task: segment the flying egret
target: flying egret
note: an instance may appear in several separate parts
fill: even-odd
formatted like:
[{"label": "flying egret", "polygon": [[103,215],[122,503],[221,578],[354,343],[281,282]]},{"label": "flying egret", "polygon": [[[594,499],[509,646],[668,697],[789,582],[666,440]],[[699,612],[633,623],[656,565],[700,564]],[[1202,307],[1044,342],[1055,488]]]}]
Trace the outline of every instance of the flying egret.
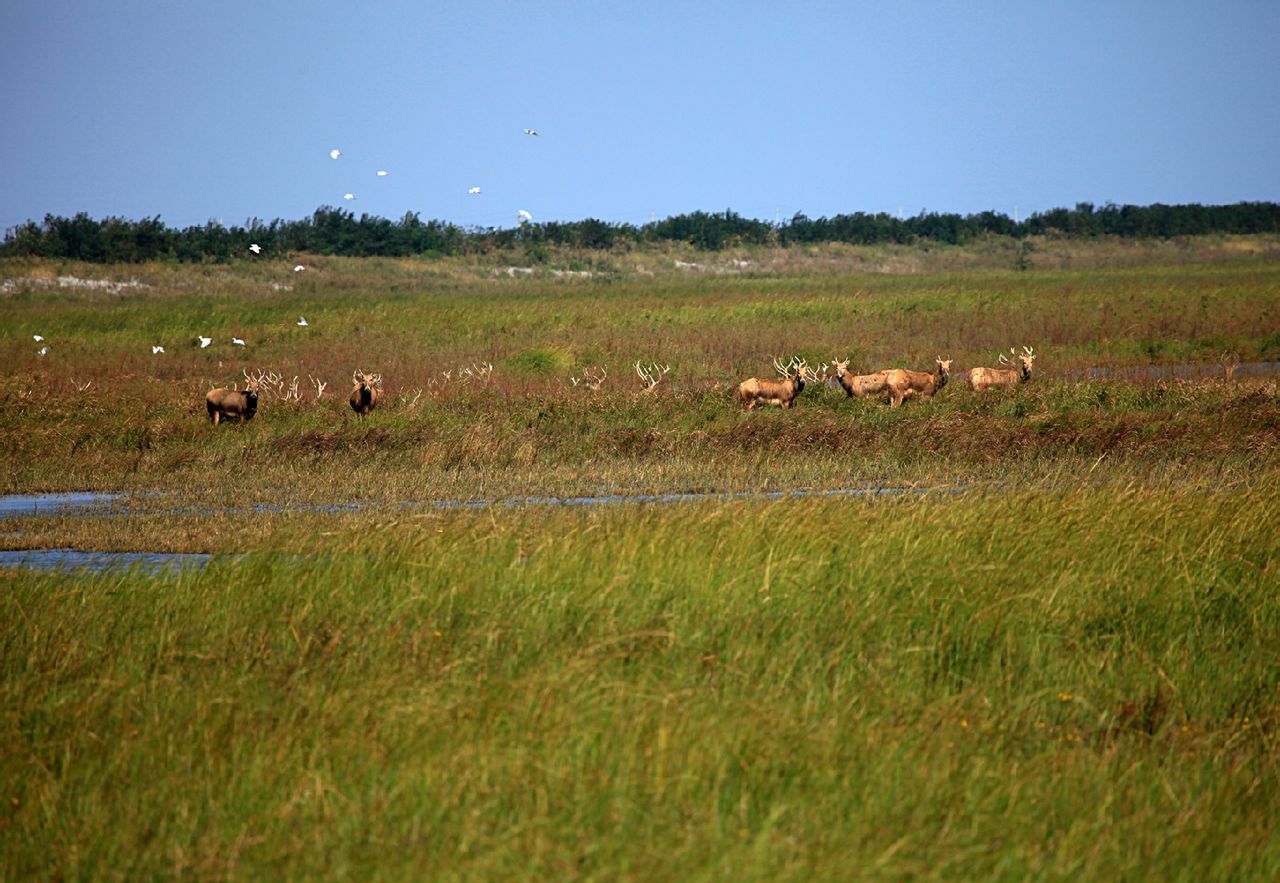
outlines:
[{"label": "flying egret", "polygon": [[375,174],[379,177],[385,177],[389,175],[389,172],[384,170],[378,170]]},{"label": "flying egret", "polygon": [[212,343],[212,339],[207,337],[202,336],[198,336],[200,348],[206,348]]},{"label": "flying egret", "polygon": [[156,345],[152,345],[151,350],[152,348],[153,355],[158,354],[163,354],[165,351],[163,346]]},{"label": "flying egret", "polygon": [[33,334],[33,340],[36,342],[42,342],[46,339],[41,335],[37,334]]},{"label": "flying egret", "polygon": [[339,158],[342,154],[340,150],[334,149],[329,152],[330,157],[335,160]]},{"label": "flying egret", "polygon": [[524,131],[525,135],[537,137],[540,134],[535,130],[526,128]]},{"label": "flying egret", "polygon": [[293,268],[294,272],[301,272],[305,270],[305,267],[300,264]]},{"label": "flying egret", "polygon": [[239,338],[233,337],[232,342],[233,345],[241,346],[245,346],[245,341]]},{"label": "flying egret", "polygon": [[255,254],[259,254],[261,251],[261,247],[258,243],[254,243],[249,246],[249,250]]},{"label": "flying egret", "polygon": [[308,323],[304,317],[300,316],[300,317],[296,324],[301,327],[307,327]]},{"label": "flying egret", "polygon": [[466,192],[470,195],[479,195],[481,192],[481,188],[477,186],[476,187],[472,187]]},{"label": "flying egret", "polygon": [[517,219],[518,223],[525,223],[533,221],[533,216],[528,212],[524,210],[518,210],[517,215]]},{"label": "flying egret", "polygon": [[48,346],[43,346],[37,353],[38,356],[42,357],[46,355],[49,349]]},{"label": "flying egret", "polygon": [[357,197],[352,193],[345,193],[343,199],[349,201],[353,200]]}]

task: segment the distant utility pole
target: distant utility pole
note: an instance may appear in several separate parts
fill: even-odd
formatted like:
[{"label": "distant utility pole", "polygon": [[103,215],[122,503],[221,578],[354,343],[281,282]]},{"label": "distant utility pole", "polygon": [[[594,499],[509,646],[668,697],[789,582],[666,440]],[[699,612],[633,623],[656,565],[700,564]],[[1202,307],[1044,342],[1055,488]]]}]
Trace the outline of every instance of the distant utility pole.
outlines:
[{"label": "distant utility pole", "polygon": [[1019,223],[1019,207],[1015,204],[1013,211],[1013,219],[1015,223]]}]

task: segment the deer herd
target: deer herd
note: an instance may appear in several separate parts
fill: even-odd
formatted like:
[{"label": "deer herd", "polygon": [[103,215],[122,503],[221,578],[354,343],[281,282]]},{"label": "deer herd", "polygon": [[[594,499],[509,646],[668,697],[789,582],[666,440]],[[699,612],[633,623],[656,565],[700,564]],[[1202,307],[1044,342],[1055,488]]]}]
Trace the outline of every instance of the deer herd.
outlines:
[{"label": "deer herd", "polygon": [[[849,360],[834,360],[817,373],[802,359],[794,357],[786,364],[776,357],[772,365],[782,379],[751,377],[737,385],[736,398],[747,411],[761,405],[776,405],[789,410],[807,385],[824,382],[828,368],[834,368],[834,378],[849,398],[884,398],[893,409],[912,397],[932,398],[949,382],[952,360],[937,356],[933,371],[929,372],[892,368],[865,374],[849,373]],[[212,425],[234,418],[242,422],[254,418],[263,386],[279,380],[272,374],[251,375],[245,370],[245,390],[221,388],[212,389],[205,398],[208,415]],[[1035,355],[1033,347],[1023,346],[1021,353],[1010,347],[1010,358],[1001,353],[997,368],[973,367],[962,375],[969,387],[978,393],[1001,387],[1012,388],[1031,380]],[[361,418],[372,412],[382,398],[382,376],[357,370],[352,375],[353,388],[349,400],[352,410]],[[637,363],[634,367],[645,392],[652,392],[671,369],[669,365]],[[571,377],[569,382],[576,387],[580,383],[593,392],[599,390],[607,374],[602,368],[598,374],[588,370],[583,378]],[[312,378],[321,393],[325,386]]]}]

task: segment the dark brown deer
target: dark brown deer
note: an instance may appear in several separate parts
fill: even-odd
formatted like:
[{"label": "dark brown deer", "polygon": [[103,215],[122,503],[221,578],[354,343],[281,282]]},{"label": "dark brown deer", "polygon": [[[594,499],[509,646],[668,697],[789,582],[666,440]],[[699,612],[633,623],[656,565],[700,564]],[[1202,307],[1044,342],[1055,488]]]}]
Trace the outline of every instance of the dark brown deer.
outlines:
[{"label": "dark brown deer", "polygon": [[245,370],[246,390],[215,388],[206,394],[206,403],[209,419],[215,427],[221,420],[235,418],[241,422],[250,420],[255,416],[259,400],[260,378],[251,377]]},{"label": "dark brown deer", "polygon": [[381,374],[367,374],[357,369],[353,374],[353,380],[354,388],[350,397],[350,405],[356,414],[363,417],[371,412],[376,406],[381,394]]}]

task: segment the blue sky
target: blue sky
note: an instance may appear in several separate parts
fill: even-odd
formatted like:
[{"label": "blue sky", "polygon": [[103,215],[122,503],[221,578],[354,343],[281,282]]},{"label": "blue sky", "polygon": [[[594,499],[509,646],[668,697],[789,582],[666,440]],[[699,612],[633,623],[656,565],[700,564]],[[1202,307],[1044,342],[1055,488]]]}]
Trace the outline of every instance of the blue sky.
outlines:
[{"label": "blue sky", "polygon": [[761,218],[885,211],[998,211],[1020,215],[1083,201],[1145,204],[1280,199],[1280,2],[669,2],[625,3],[509,2],[85,2],[16,0],[0,5],[0,76],[5,84],[0,142],[0,228],[54,213],[160,217],[171,225],[303,217],[325,204],[396,219],[409,211],[466,225],[513,226],[518,208],[539,220],[596,218],[637,223],[691,210],[731,210]]}]

